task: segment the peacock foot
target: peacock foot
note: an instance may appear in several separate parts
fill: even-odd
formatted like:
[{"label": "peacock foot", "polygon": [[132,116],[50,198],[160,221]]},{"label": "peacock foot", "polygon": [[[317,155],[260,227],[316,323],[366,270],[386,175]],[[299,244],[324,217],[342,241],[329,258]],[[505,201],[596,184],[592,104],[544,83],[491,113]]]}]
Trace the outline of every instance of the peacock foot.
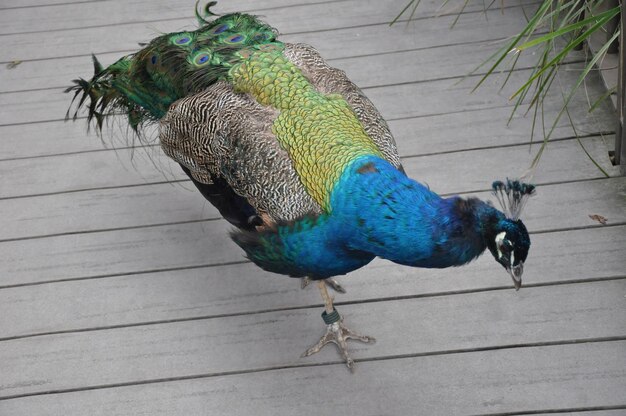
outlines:
[{"label": "peacock foot", "polygon": [[300,357],[307,357],[320,351],[325,346],[330,343],[335,343],[340,354],[345,361],[348,368],[353,372],[354,370],[354,360],[349,356],[347,341],[349,339],[354,339],[366,343],[371,343],[375,342],[375,338],[370,336],[362,335],[355,332],[346,327],[343,323],[343,317],[334,309],[332,313],[323,312],[322,316],[327,325],[326,333],[321,338],[319,342],[304,352]]},{"label": "peacock foot", "polygon": [[[346,293],[346,289],[336,280],[331,278],[328,278],[323,280],[326,285],[334,290],[339,293],[345,294]],[[312,280],[309,277],[305,277],[301,279],[301,289],[305,288],[310,284]]]}]

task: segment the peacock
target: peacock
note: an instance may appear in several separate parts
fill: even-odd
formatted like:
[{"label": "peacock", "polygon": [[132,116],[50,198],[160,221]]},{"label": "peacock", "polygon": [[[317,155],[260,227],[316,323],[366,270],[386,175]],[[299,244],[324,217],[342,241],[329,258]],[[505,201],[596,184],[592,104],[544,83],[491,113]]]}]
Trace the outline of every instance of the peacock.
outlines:
[{"label": "peacock", "polygon": [[179,164],[200,192],[235,227],[230,236],[252,262],[265,270],[301,279],[304,285],[315,280],[325,304],[322,317],[327,329],[319,341],[302,354],[307,357],[333,342],[350,370],[354,365],[346,341],[350,339],[373,343],[374,338],[350,330],[335,307],[327,286],[343,293],[344,289],[334,278],[365,266],[377,256],[402,265],[426,268],[443,268],[467,264],[487,249],[509,273],[516,289],[520,289],[523,268],[530,246],[529,233],[520,218],[521,211],[536,187],[516,180],[496,181],[491,186],[503,210],[476,198],[444,197],[405,175],[393,136],[381,114],[344,72],[329,66],[314,48],[305,44],[280,42],[277,30],[254,16],[238,12],[219,16],[210,12],[211,1],[203,13],[195,12],[200,24],[198,30],[164,34],[152,40],[140,50],[104,68],[94,55],[94,76],[88,80],[79,78],[65,91],[75,93],[66,117],[76,119],[80,108],[86,107],[88,124],[92,121],[101,132],[108,115],[125,115],[131,128],[141,136],[148,124],[158,124],[160,142],[163,152]]}]

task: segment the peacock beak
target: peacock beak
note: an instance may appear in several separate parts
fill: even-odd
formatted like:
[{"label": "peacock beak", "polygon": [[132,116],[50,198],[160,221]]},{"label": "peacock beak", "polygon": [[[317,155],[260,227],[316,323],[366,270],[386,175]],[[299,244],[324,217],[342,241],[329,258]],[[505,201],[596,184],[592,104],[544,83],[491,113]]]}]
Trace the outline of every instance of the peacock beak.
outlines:
[{"label": "peacock beak", "polygon": [[510,268],[507,268],[507,270],[511,276],[513,280],[514,286],[515,287],[516,291],[519,290],[522,284],[522,279],[521,279],[523,272],[523,262],[520,262],[519,264]]}]

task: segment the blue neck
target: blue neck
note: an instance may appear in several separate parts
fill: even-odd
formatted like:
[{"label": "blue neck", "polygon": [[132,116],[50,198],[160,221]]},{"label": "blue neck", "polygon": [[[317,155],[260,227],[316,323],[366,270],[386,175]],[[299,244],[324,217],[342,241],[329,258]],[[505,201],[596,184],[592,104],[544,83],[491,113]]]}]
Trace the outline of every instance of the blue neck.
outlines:
[{"label": "blue neck", "polygon": [[478,199],[442,198],[417,182],[410,179],[387,162],[377,157],[367,156],[355,160],[345,169],[330,196],[331,209],[329,213],[313,217],[308,217],[261,232],[236,232],[231,236],[246,252],[249,258],[265,270],[297,277],[307,276],[322,278],[344,274],[364,266],[377,256],[402,264],[430,268],[440,268],[465,264],[478,256],[486,249],[486,242],[495,237],[495,225],[503,214]]},{"label": "blue neck", "polygon": [[332,217],[347,226],[341,227],[345,243],[349,249],[370,253],[404,265],[432,268],[440,268],[465,264],[480,255],[486,248],[486,235],[491,224],[503,214],[478,199],[442,198],[421,184],[411,179],[380,158],[368,156],[356,160],[344,171],[331,196]]}]

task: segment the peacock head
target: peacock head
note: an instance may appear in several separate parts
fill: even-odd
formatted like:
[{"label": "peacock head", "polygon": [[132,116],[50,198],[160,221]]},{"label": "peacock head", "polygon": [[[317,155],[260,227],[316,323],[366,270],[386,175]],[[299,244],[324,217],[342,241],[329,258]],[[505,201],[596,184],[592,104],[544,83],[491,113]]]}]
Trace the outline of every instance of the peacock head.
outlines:
[{"label": "peacock head", "polygon": [[509,273],[517,291],[521,287],[524,262],[525,262],[529,251],[530,241],[528,232],[524,224],[519,218],[522,210],[527,200],[535,191],[534,185],[525,184],[518,181],[507,180],[506,182],[498,181],[494,182],[492,186],[494,194],[503,208],[504,216],[500,217],[494,225],[487,241],[487,246],[494,257]]},{"label": "peacock head", "polygon": [[525,226],[521,220],[513,220],[505,218],[497,223],[495,227],[495,236],[491,236],[488,247],[497,262],[501,264],[508,272],[512,277],[514,285],[517,291],[521,287],[524,262],[525,262],[529,251],[530,243],[529,235]]}]

